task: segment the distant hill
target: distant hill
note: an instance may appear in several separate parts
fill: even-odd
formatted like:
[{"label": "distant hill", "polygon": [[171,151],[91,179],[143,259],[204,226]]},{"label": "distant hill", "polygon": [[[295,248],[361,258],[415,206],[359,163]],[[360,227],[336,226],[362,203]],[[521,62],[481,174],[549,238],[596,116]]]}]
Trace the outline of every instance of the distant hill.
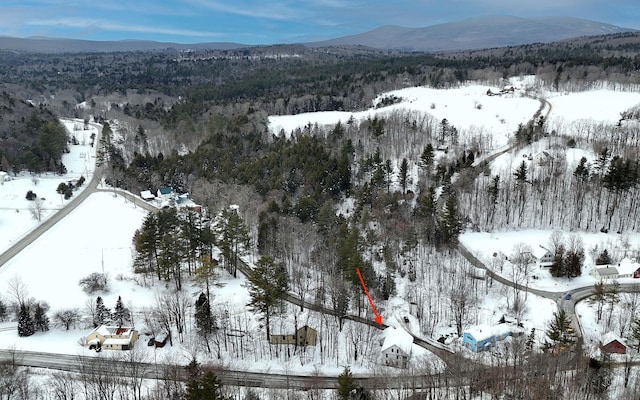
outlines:
[{"label": "distant hill", "polygon": [[87,52],[151,51],[157,51],[171,49],[181,51],[211,49],[212,50],[224,50],[242,48],[248,46],[242,44],[225,42],[217,42],[188,44],[135,40],[111,41],[96,41],[69,39],[49,38],[24,38],[4,37],[0,36],[0,49],[44,53]]},{"label": "distant hill", "polygon": [[[507,16],[490,16],[459,21],[418,28],[409,28],[397,26],[384,26],[368,32],[317,42],[303,44],[310,47],[365,46],[373,49],[411,51],[438,52],[492,48],[537,43],[548,43],[585,36],[594,36],[638,31],[599,22],[568,17],[526,18]],[[0,37],[0,50],[8,50],[51,53],[78,52],[153,51],[159,51],[171,49],[180,51],[197,50],[229,50],[256,46],[227,42],[217,42],[186,44],[135,40],[111,41],[97,41],[35,37],[31,38]]]},{"label": "distant hill", "polygon": [[524,18],[505,16],[492,16],[471,19],[419,28],[410,28],[395,26],[384,26],[368,32],[319,42],[306,43],[312,47],[358,45],[390,50],[420,51],[433,52],[501,47],[535,43],[549,43],[578,37],[630,32],[634,30],[594,21],[568,17]]}]

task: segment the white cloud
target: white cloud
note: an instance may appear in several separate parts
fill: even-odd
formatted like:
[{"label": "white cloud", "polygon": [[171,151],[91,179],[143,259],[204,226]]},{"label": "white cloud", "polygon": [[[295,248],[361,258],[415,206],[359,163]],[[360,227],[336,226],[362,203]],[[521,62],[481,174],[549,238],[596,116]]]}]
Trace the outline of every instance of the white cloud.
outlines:
[{"label": "white cloud", "polygon": [[152,27],[140,25],[136,25],[120,24],[107,21],[78,18],[59,18],[57,19],[36,19],[27,21],[28,25],[72,28],[91,29],[95,29],[111,31],[119,31],[160,34],[181,36],[204,37],[216,37],[227,36],[224,33],[179,29],[156,26]]}]

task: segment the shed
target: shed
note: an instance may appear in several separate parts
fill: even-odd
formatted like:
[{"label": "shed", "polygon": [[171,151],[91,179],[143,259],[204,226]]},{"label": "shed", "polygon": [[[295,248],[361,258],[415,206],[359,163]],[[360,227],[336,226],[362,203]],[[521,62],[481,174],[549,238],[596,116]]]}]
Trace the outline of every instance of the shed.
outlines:
[{"label": "shed", "polygon": [[146,191],[141,191],[140,195],[142,199],[146,200],[148,200],[146,201],[155,199],[155,197],[151,192],[150,190],[144,190]]},{"label": "shed", "polygon": [[601,342],[601,348],[603,352],[609,353],[622,354],[626,354],[627,347],[624,341],[618,336],[612,332],[608,332],[602,337]]}]

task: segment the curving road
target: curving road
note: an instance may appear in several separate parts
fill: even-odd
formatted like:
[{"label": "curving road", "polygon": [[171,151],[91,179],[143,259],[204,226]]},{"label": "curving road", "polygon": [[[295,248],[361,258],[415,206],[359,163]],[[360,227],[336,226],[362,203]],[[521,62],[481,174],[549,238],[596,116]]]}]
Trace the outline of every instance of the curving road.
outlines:
[{"label": "curving road", "polygon": [[[65,206],[44,220],[30,232],[15,243],[0,255],[0,268],[15,256],[36,240],[49,229],[65,217],[92,194],[100,191],[105,192],[112,192],[125,198],[148,211],[157,211],[157,208],[137,197],[127,192],[110,189],[99,189],[98,187],[103,177],[104,167],[96,165],[93,175],[90,181],[85,183],[85,188],[75,194]],[[101,125],[92,123],[92,125],[98,128],[98,133],[95,143],[100,144],[99,137],[101,130]]]}]

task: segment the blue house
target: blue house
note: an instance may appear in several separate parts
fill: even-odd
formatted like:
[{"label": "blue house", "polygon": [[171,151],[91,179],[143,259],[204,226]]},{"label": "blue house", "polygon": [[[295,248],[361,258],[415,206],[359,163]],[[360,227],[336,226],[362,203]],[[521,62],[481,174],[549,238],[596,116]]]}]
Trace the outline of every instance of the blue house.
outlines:
[{"label": "blue house", "polygon": [[463,333],[463,345],[473,352],[480,352],[485,351],[492,347],[496,342],[501,341],[512,335],[511,326],[505,324],[501,324],[496,326],[480,325],[468,330]]}]

